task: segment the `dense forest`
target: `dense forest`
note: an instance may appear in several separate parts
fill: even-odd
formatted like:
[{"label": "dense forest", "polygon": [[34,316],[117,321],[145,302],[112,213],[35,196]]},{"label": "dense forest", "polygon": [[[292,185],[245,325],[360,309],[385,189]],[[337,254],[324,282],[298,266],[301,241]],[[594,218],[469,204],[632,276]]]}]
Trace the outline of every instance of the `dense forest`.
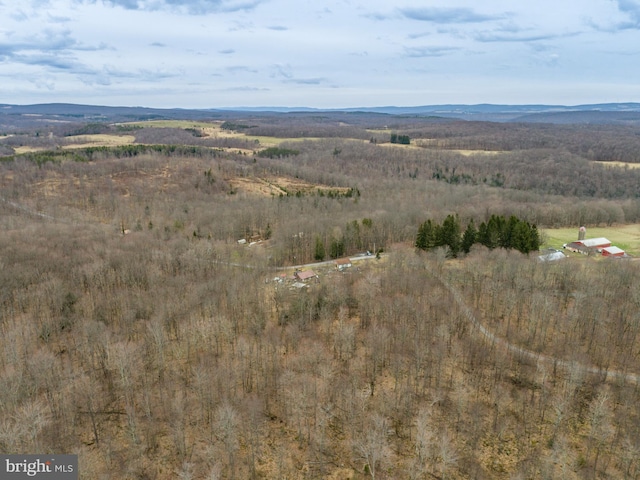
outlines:
[{"label": "dense forest", "polygon": [[[639,130],[632,126],[503,124],[361,114],[242,116],[162,126],[71,121],[0,132],[0,453],[78,453],[81,478],[164,479],[330,478],[415,479],[640,479],[640,265],[633,259],[612,261],[577,255],[558,262],[539,262],[537,249],[546,247],[545,228],[620,225],[640,222],[640,168],[636,170]],[[303,286],[292,275],[309,268],[316,274]],[[333,260],[350,256],[352,267],[339,272]],[[391,143],[391,134],[409,138],[411,142]],[[464,244],[470,225],[476,241]]]}]

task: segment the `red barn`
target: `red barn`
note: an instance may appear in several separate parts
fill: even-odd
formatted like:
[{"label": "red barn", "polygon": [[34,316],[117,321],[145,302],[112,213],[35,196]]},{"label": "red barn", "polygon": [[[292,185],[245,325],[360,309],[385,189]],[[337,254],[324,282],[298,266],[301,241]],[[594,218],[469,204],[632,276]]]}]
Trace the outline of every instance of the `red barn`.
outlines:
[{"label": "red barn", "polygon": [[573,243],[587,247],[585,248],[595,249],[599,251],[604,248],[611,247],[611,241],[603,237],[599,237],[601,238],[597,238],[589,239],[579,240]]},{"label": "red barn", "polygon": [[625,254],[624,250],[621,249],[615,246],[609,246],[611,247],[606,247],[602,249],[602,256],[619,257],[623,257]]}]

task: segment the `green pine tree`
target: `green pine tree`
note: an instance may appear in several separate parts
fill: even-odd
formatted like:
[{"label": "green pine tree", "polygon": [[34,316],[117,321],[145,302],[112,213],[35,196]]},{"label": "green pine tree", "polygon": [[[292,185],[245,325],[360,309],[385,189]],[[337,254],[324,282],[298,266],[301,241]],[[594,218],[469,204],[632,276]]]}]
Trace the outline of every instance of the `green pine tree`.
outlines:
[{"label": "green pine tree", "polygon": [[461,244],[461,250],[467,255],[470,251],[471,247],[476,241],[477,236],[479,235],[472,218],[468,224],[468,225],[463,234]]},{"label": "green pine tree", "polygon": [[315,252],[314,257],[316,261],[323,261],[326,255],[325,247],[323,242],[320,236],[316,236],[315,247]]},{"label": "green pine tree", "polygon": [[448,256],[456,258],[460,251],[461,245],[461,229],[459,219],[457,215],[450,215],[447,216],[442,225],[439,232],[439,237],[438,246],[448,246]]}]

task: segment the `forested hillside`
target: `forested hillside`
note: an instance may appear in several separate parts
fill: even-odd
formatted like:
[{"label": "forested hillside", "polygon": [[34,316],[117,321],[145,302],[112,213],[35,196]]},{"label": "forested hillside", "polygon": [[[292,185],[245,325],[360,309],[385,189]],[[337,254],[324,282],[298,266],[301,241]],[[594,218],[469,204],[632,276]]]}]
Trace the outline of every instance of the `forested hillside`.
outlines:
[{"label": "forested hillside", "polygon": [[[640,478],[640,295],[640,264],[632,259],[612,261],[577,255],[556,263],[538,261],[537,247],[546,247],[546,228],[626,225],[640,222],[640,174],[635,127],[498,124],[359,114],[234,116],[229,118],[167,123],[50,124],[0,134],[0,452],[78,453],[81,478],[166,479],[351,478],[406,479]],[[467,225],[477,227],[477,240],[451,254],[451,230],[462,243]],[[316,275],[303,286],[292,275],[311,268]],[[332,260],[351,256],[353,265],[340,272]],[[410,139],[408,144],[390,143],[393,134]]]}]

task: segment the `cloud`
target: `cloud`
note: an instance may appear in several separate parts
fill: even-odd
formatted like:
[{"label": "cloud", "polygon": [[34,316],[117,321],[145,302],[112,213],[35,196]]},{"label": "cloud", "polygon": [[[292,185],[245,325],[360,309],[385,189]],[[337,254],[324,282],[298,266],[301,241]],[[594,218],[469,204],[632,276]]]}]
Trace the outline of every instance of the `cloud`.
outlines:
[{"label": "cloud", "polygon": [[73,38],[68,30],[61,31],[45,30],[43,32],[33,37],[26,39],[0,43],[0,55],[5,63],[21,64],[31,66],[40,66],[47,70],[62,71],[80,74],[94,73],[92,70],[77,60],[74,52],[81,51],[94,51],[107,49],[107,45],[91,46],[82,44]]},{"label": "cloud", "polygon": [[433,35],[433,33],[431,32],[421,32],[419,33],[408,34],[407,37],[407,38],[413,40],[429,36]]},{"label": "cloud", "polygon": [[262,87],[257,87],[242,86],[238,87],[232,87],[225,89],[225,91],[236,92],[266,92],[270,91],[270,89]]},{"label": "cloud", "polygon": [[425,57],[440,57],[461,50],[456,47],[449,47],[427,46],[424,47],[409,47],[405,48],[405,55],[408,57],[418,58]]},{"label": "cloud", "polygon": [[224,50],[219,50],[218,53],[225,55],[227,55],[235,53],[235,50],[233,49],[222,49]]},{"label": "cloud", "polygon": [[542,31],[532,28],[524,28],[512,21],[501,22],[499,26],[477,32],[473,35],[473,39],[478,42],[486,43],[495,42],[509,42],[522,43],[546,41],[562,38],[568,38],[580,35],[583,32],[577,31],[564,31],[560,33],[553,31]]},{"label": "cloud", "polygon": [[50,78],[46,77],[35,77],[27,79],[29,82],[36,86],[36,88],[43,90],[54,91],[55,89],[55,84]]},{"label": "cloud", "polygon": [[277,64],[273,66],[274,74],[273,72],[272,77],[282,77],[288,80],[292,79],[293,78],[293,74],[292,69],[290,65],[285,65]]},{"label": "cloud", "polygon": [[63,51],[95,51],[104,50],[108,48],[104,42],[96,46],[82,44],[72,37],[70,30],[62,30],[46,29],[35,35],[29,36],[24,40],[17,40],[11,43],[0,43],[0,50],[16,52],[25,51],[42,51],[46,52]]},{"label": "cloud", "polygon": [[300,78],[298,79],[290,79],[289,82],[292,83],[306,85],[318,85],[323,83],[327,80],[323,78]]},{"label": "cloud", "polygon": [[397,14],[395,14],[373,13],[370,13],[362,15],[365,18],[367,18],[378,21],[385,21],[397,18]]},{"label": "cloud", "polygon": [[409,19],[428,22],[445,24],[460,23],[480,23],[503,19],[505,16],[487,15],[477,13],[473,10],[468,8],[450,8],[428,7],[422,8],[404,8],[399,10],[402,15]]},{"label": "cloud", "polygon": [[11,16],[10,17],[16,21],[21,22],[28,20],[30,18],[23,10],[19,10],[9,15]]},{"label": "cloud", "polygon": [[287,31],[288,29],[288,27],[282,26],[271,26],[266,28],[276,31]]},{"label": "cloud", "polygon": [[99,69],[88,69],[83,72],[76,72],[80,80],[87,85],[111,85],[113,81],[134,79],[137,82],[157,83],[165,79],[181,76],[181,72],[171,72],[164,70],[158,70],[140,69],[133,71],[121,69],[110,65],[106,65]]},{"label": "cloud", "polygon": [[72,57],[59,55],[45,54],[35,54],[23,55],[14,53],[9,57],[14,63],[18,63],[26,65],[33,65],[51,68],[57,70],[80,72],[86,72],[86,67]]},{"label": "cloud", "polygon": [[628,20],[607,25],[604,25],[598,21],[592,20],[588,22],[591,27],[599,31],[611,33],[614,33],[618,31],[640,29],[640,3],[636,0],[614,0],[617,5],[618,9]]},{"label": "cloud", "polygon": [[636,1],[632,0],[617,0],[618,6],[618,10],[625,14],[630,18],[630,22],[624,22],[618,25],[619,28],[625,29],[636,29],[640,28],[640,3]]},{"label": "cloud", "polygon": [[[476,35],[475,40],[482,42],[526,42],[543,41],[558,38],[560,35],[550,34],[524,35],[518,34],[510,34],[490,32],[484,32]],[[569,35],[561,35],[565,37]]]},{"label": "cloud", "polygon": [[[189,14],[196,15],[217,12],[225,12],[248,11],[252,10],[259,5],[268,0],[104,0],[105,3],[131,10],[143,10],[147,11],[168,10],[172,10],[183,11]],[[92,3],[96,3],[99,0],[88,0]]]},{"label": "cloud", "polygon": [[54,23],[66,23],[71,21],[71,17],[51,15],[50,11],[47,15],[48,19],[49,22]]},{"label": "cloud", "polygon": [[247,66],[231,66],[226,68],[226,72],[227,71],[232,74],[251,73],[257,73],[259,72],[255,69],[251,68]]},{"label": "cloud", "polygon": [[630,0],[617,0],[618,7],[620,11],[628,15],[631,19],[631,23],[636,27],[640,27],[640,4],[638,1]]},{"label": "cloud", "polygon": [[305,85],[316,85],[321,84],[327,82],[327,79],[320,77],[303,78],[299,78],[294,75],[292,67],[288,65],[277,64],[272,66],[273,72],[271,75],[272,78],[282,78],[284,83],[300,84]]}]

